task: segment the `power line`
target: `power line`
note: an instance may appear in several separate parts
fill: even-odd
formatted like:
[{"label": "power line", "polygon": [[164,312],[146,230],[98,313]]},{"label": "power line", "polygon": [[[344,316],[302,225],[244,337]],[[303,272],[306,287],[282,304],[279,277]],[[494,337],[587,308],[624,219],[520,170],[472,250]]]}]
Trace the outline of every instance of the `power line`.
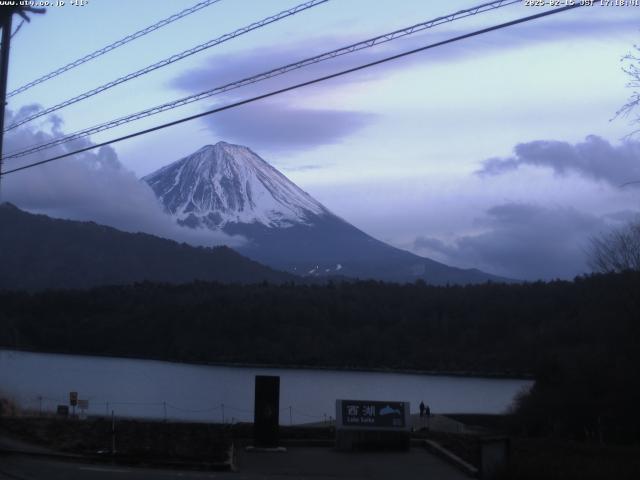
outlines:
[{"label": "power line", "polygon": [[145,28],[116,41],[87,55],[36,79],[14,90],[7,94],[8,98],[23,92],[35,86],[83,64],[109,52],[134,40],[172,23],[182,18],[220,1],[221,0],[205,0],[191,7],[181,11]]},{"label": "power line", "polygon": [[522,0],[500,0],[482,4],[474,7],[436,18],[359,42],[261,73],[227,84],[156,106],[113,120],[87,128],[69,135],[16,152],[12,152],[4,157],[6,159],[17,158],[97,133],[198,101],[238,88],[272,78],[314,64],[368,48],[446,23],[452,22],[470,16],[508,6],[515,3],[520,3]]},{"label": "power line", "polygon": [[[11,38],[13,38],[20,30],[24,24],[25,22],[25,20],[22,20],[18,26],[11,35]],[[10,95],[12,94],[7,94],[7,99]]]},{"label": "power line", "polygon": [[10,125],[5,130],[5,132],[15,128],[30,121],[86,99],[118,85],[144,75],[212,47],[220,44],[247,33],[319,5],[327,2],[330,0],[311,0],[268,17],[232,32],[206,42],[162,60],[137,71],[118,78],[114,80],[53,106],[43,110]]},{"label": "power line", "polygon": [[20,171],[91,150],[104,146],[150,133],[199,118],[217,113],[287,92],[335,78],[424,51],[501,29],[581,7],[582,5],[580,3],[550,10],[489,27],[445,40],[414,49],[328,75],[300,83],[220,107],[136,132],[60,155],[2,172],[2,176]]},{"label": "power line", "polygon": [[637,180],[633,181],[629,181],[619,185],[618,188],[623,188],[630,185],[640,184],[640,180]]}]

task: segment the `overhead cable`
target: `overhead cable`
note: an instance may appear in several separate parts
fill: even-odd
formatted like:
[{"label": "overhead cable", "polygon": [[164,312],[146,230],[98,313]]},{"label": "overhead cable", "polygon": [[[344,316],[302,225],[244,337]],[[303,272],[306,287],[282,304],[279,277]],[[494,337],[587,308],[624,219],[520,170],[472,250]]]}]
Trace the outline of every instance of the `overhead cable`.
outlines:
[{"label": "overhead cable", "polygon": [[123,38],[69,63],[26,84],[8,93],[7,98],[14,96],[27,90],[37,85],[60,75],[87,62],[107,53],[134,40],[172,23],[184,17],[222,0],[204,0],[191,7],[181,11],[156,23]]},{"label": "overhead cable", "polygon": [[251,103],[287,92],[322,82],[402,58],[424,51],[487,33],[581,7],[581,4],[577,3],[563,7],[547,10],[543,12],[496,25],[407,51],[321,77],[256,96],[230,104],[159,125],[86,147],[70,152],[2,172],[2,176],[24,170],[108,145],[150,133],[183,123]]},{"label": "overhead cable", "polygon": [[4,131],[9,131],[28,122],[76,103],[98,94],[125,82],[129,81],[176,62],[207,49],[225,42],[247,33],[319,5],[327,2],[330,0],[311,0],[294,7],[283,11],[241,28],[179,53],[173,55],[160,61],[116,79],[93,89],[71,98],[51,107],[41,110],[6,127]]},{"label": "overhead cable", "polygon": [[292,63],[233,82],[153,107],[84,129],[48,142],[32,146],[20,151],[8,153],[3,159],[17,158],[30,154],[113,128],[198,101],[232,90],[288,73],[295,70],[368,48],[419,32],[442,24],[452,22],[470,16],[508,6],[517,3],[521,3],[521,0],[500,0],[483,4],[447,15],[439,17],[352,44]]}]

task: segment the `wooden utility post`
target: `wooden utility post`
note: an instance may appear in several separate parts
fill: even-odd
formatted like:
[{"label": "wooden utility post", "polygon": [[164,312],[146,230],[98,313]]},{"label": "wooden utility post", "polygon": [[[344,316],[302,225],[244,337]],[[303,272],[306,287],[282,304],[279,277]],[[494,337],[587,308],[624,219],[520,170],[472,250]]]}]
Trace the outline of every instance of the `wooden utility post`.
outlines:
[{"label": "wooden utility post", "polygon": [[9,62],[9,57],[13,14],[16,13],[22,17],[25,21],[29,22],[29,18],[27,17],[27,13],[34,13],[41,14],[46,12],[43,8],[35,8],[24,6],[14,6],[10,7],[0,7],[0,25],[2,29],[2,42],[0,54],[0,201],[1,199],[1,190],[3,157],[6,97]]},{"label": "wooden utility post", "polygon": [[2,177],[4,133],[4,125],[6,101],[7,80],[8,76],[9,56],[11,35],[12,17],[13,11],[2,12],[2,42],[0,56],[0,201],[1,199],[1,187]]}]

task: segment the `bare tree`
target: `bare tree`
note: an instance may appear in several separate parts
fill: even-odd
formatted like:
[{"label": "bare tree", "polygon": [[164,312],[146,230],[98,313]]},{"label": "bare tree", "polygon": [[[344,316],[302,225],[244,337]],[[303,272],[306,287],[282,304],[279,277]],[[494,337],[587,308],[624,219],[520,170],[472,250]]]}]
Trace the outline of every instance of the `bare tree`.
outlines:
[{"label": "bare tree", "polygon": [[[590,265],[595,271],[604,272],[610,272],[628,270],[640,270],[640,220],[628,224],[624,227],[614,231],[607,235],[591,238]],[[616,113],[614,118],[630,118],[630,125],[640,125],[640,45],[635,44],[631,52],[621,58],[623,72],[625,72],[629,79],[626,87],[633,90],[628,100]],[[633,179],[619,186],[622,187],[640,183],[639,179]],[[627,139],[640,133],[640,129],[635,129],[627,135]]]},{"label": "bare tree", "polygon": [[640,220],[630,223],[623,227],[606,234],[592,238],[589,253],[589,266],[595,271],[604,273],[617,272],[628,270],[640,270]]},{"label": "bare tree", "polygon": [[[634,45],[634,50],[623,57],[621,61],[623,64],[622,69],[627,75],[629,79],[626,87],[632,90],[631,95],[628,100],[616,113],[614,118],[622,117],[624,118],[631,117],[630,122],[631,126],[640,124],[640,113],[638,110],[640,106],[640,45]],[[640,133],[640,129],[636,129],[629,134],[629,137]]]}]

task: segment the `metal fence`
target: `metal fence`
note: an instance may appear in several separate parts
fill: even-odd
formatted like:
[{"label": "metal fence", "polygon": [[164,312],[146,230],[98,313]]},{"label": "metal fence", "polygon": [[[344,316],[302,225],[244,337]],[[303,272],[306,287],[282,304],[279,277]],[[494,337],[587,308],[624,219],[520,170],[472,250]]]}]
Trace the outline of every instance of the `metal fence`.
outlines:
[{"label": "metal fence", "polygon": [[[50,416],[56,413],[57,407],[61,405],[68,406],[70,414],[83,417],[108,417],[115,415],[119,417],[162,420],[183,421],[198,421],[228,424],[253,421],[254,411],[249,407],[241,408],[237,406],[223,403],[215,404],[205,408],[191,408],[165,401],[148,402],[117,400],[106,400],[89,397],[85,399],[87,408],[82,408],[78,405],[71,406],[68,398],[38,395],[13,401],[18,408],[18,414],[24,416]],[[331,424],[334,420],[332,414],[325,412],[311,412],[291,405],[280,407],[279,416],[281,425],[308,424]]]}]

